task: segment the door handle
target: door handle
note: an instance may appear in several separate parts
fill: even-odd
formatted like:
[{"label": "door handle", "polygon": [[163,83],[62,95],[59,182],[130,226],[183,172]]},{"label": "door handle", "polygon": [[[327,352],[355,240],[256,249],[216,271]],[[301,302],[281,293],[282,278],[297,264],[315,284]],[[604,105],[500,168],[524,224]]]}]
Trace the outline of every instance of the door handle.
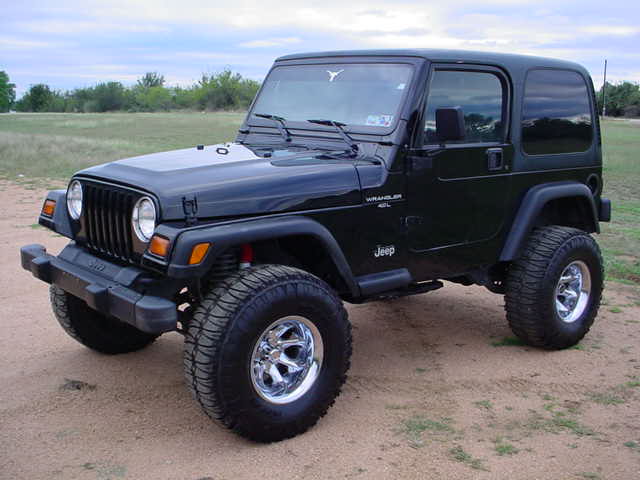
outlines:
[{"label": "door handle", "polygon": [[487,158],[487,169],[490,171],[498,171],[503,169],[505,165],[504,162],[504,157],[502,148],[491,148],[486,150]]}]

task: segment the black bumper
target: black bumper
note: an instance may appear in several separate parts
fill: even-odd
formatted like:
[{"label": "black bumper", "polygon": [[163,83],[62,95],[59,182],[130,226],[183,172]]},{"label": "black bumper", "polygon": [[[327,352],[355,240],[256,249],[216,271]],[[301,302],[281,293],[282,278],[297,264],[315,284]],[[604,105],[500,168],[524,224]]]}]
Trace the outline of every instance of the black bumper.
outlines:
[{"label": "black bumper", "polygon": [[34,244],[21,247],[21,262],[24,269],[30,271],[36,278],[57,286],[69,293],[85,301],[91,308],[130,324],[143,331],[158,334],[176,329],[178,315],[175,303],[165,298],[140,293],[130,288],[145,272],[133,267],[123,267],[103,260],[72,244],[68,245],[57,257],[47,253],[42,245]]}]

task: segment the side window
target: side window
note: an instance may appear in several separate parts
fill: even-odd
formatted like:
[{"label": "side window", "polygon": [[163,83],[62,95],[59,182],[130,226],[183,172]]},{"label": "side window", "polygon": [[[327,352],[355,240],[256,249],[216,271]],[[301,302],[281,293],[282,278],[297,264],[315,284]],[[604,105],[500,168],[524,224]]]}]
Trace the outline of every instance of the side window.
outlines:
[{"label": "side window", "polygon": [[504,141],[503,103],[504,95],[502,82],[495,74],[486,72],[454,70],[436,70],[430,83],[427,102],[425,125],[425,144],[437,143],[435,119],[435,113],[438,108],[460,106],[464,114],[466,132],[465,139],[454,143],[500,142]]},{"label": "side window", "polygon": [[588,89],[583,77],[576,72],[561,70],[540,69],[530,71],[526,77],[522,123],[522,144],[524,152],[531,155],[584,152],[591,146],[593,135],[592,120]]}]

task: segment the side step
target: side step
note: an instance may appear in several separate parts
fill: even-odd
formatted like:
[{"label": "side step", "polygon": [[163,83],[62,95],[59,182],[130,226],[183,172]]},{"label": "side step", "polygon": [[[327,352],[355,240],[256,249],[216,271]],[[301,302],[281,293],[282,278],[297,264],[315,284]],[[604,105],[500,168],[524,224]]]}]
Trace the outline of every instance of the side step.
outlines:
[{"label": "side step", "polygon": [[413,282],[412,276],[407,269],[398,269],[362,276],[356,278],[362,296],[354,303],[361,303],[372,301],[395,298],[423,293],[441,288],[443,283],[437,280],[417,283]]},{"label": "side step", "polygon": [[381,300],[388,300],[407,296],[420,294],[439,289],[444,286],[442,282],[438,280],[435,280],[426,282],[413,283],[404,288],[380,293],[371,297],[365,298],[361,301],[366,302]]}]

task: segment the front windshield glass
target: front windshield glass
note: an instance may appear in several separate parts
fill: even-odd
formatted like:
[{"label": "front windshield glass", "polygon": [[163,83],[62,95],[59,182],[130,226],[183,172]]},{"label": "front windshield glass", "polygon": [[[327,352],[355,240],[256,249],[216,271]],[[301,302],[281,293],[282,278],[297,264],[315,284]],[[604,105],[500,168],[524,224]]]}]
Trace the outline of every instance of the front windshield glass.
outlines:
[{"label": "front windshield glass", "polygon": [[288,122],[303,122],[310,119],[323,119],[341,122],[350,126],[377,127],[388,128],[393,126],[397,119],[402,99],[411,79],[412,66],[404,64],[324,64],[314,65],[282,66],[274,68],[265,80],[264,85],[253,107],[251,118],[256,119],[253,113],[270,114],[284,118]]}]

